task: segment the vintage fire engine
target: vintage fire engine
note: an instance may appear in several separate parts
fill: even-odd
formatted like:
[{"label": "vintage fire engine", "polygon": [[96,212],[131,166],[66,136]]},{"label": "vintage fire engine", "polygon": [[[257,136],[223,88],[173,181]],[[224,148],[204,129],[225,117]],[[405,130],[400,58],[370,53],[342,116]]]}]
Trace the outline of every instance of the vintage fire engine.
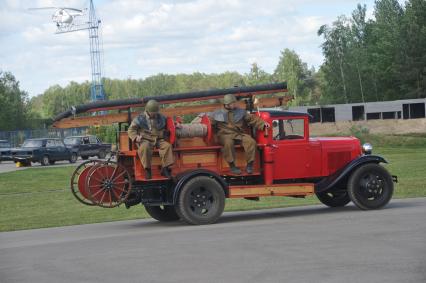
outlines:
[{"label": "vintage fire engine", "polygon": [[[361,145],[356,137],[309,137],[309,114],[279,110],[267,110],[287,103],[290,97],[283,95],[287,90],[286,83],[275,84],[205,91],[91,103],[74,107],[54,118],[54,126],[58,128],[118,124],[116,160],[89,160],[79,165],[71,177],[71,191],[82,204],[111,208],[123,204],[128,208],[141,203],[152,217],[160,221],[172,221],[181,219],[190,224],[207,224],[216,222],[224,210],[225,198],[244,198],[250,200],[257,200],[262,197],[285,196],[299,198],[315,194],[321,202],[330,207],[342,207],[351,201],[359,208],[365,210],[381,208],[389,202],[392,196],[396,177],[391,175],[379,163],[386,163],[384,158],[371,154],[372,147],[368,144]],[[246,129],[256,139],[258,148],[253,174],[231,175],[228,165],[222,158],[221,147],[216,141],[214,131],[206,114],[223,106],[215,101],[230,92],[239,99],[239,105],[268,122],[272,127],[264,131]],[[142,167],[136,151],[136,146],[128,139],[127,128],[133,118],[137,116],[149,99],[155,99],[165,106],[161,112],[167,116],[168,139],[173,145],[175,163],[172,168],[173,179],[166,179],[160,175],[160,162],[158,153],[154,152],[152,173],[153,179],[145,180]],[[190,130],[185,133],[176,128],[176,119],[185,114],[195,114],[199,117],[189,124],[182,125]],[[241,145],[236,145],[237,166],[245,166],[244,154]],[[79,115],[98,111],[98,115]]]}]

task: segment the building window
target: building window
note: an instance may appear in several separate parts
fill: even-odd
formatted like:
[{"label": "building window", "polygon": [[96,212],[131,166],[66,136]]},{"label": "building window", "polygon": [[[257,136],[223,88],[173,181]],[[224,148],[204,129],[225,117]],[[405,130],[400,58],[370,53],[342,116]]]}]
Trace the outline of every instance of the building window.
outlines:
[{"label": "building window", "polygon": [[367,120],[370,120],[381,119],[381,113],[379,112],[375,112],[377,113],[367,113]]},{"label": "building window", "polygon": [[310,115],[312,115],[312,117],[310,120],[311,123],[322,122],[335,122],[335,108],[333,107],[330,107],[326,108],[311,108],[307,110]]},{"label": "building window", "polygon": [[321,121],[324,122],[335,122],[335,108],[333,107],[329,107],[331,108],[321,108],[321,117],[322,117]]},{"label": "building window", "polygon": [[364,120],[365,118],[365,113],[364,106],[353,106],[352,109],[352,119],[353,121],[357,121]]},{"label": "building window", "polygon": [[425,118],[425,103],[413,103],[409,104],[403,104],[403,118],[406,119]]},{"label": "building window", "polygon": [[310,108],[312,109],[308,109],[308,113],[312,116],[310,120],[311,123],[321,122],[321,112],[320,108]]},{"label": "building window", "polygon": [[383,119],[396,119],[397,117],[397,116],[396,112],[383,112],[382,115]]}]

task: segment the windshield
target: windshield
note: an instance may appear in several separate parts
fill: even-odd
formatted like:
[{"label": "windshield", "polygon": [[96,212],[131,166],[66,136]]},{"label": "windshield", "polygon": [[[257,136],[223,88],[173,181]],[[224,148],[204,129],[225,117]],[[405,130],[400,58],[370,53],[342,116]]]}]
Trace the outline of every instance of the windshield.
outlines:
[{"label": "windshield", "polygon": [[66,138],[64,139],[64,143],[67,145],[76,145],[80,144],[80,138],[72,137],[68,138]]},{"label": "windshield", "polygon": [[43,143],[43,141],[41,140],[26,140],[22,145],[22,147],[42,147]]},{"label": "windshield", "polygon": [[0,148],[9,148],[10,146],[11,145],[7,142],[0,142]]}]

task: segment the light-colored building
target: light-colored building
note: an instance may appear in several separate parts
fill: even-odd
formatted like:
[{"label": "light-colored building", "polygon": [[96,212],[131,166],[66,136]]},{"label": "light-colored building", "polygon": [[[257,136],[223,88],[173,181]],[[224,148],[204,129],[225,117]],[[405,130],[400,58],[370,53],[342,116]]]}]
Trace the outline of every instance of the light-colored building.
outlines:
[{"label": "light-colored building", "polygon": [[425,118],[426,108],[426,98],[414,99],[390,101],[361,103],[341,104],[309,106],[303,106],[289,107],[289,110],[308,113],[313,115],[312,122],[325,122],[348,121],[373,120],[382,119],[404,119]]}]

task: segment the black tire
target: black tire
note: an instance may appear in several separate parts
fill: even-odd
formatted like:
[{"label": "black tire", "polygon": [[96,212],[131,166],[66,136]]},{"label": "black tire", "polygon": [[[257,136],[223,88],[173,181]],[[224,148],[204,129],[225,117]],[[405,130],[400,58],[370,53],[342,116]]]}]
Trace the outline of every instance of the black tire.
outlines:
[{"label": "black tire", "polygon": [[41,165],[43,166],[47,166],[51,163],[50,162],[49,156],[45,155],[44,155],[40,161]]},{"label": "black tire", "polygon": [[152,218],[162,222],[167,222],[176,221],[180,219],[174,207],[175,206],[145,206],[145,208],[147,212]]},{"label": "black tire", "polygon": [[90,157],[88,156],[82,156],[80,157],[84,160],[86,160]]},{"label": "black tire", "polygon": [[49,163],[50,165],[54,165],[55,163],[55,161],[54,160],[50,160]]},{"label": "black tire", "polygon": [[384,207],[389,202],[392,197],[394,189],[392,177],[387,170],[378,164],[372,163],[365,165],[363,165],[354,171],[348,181],[348,189],[349,197],[356,206],[363,210],[378,209]]},{"label": "black tire", "polygon": [[339,191],[335,190],[330,190],[328,191],[323,192],[319,193],[316,193],[317,198],[324,204],[327,206],[332,207],[342,207],[348,204],[351,200],[347,191],[343,190]]},{"label": "black tire", "polygon": [[75,163],[77,161],[78,157],[76,153],[72,153],[70,158],[69,161],[71,163]]},{"label": "black tire", "polygon": [[178,198],[176,206],[176,211],[182,220],[183,220],[189,224],[198,225],[210,224],[216,222],[223,212],[225,204],[225,196],[223,188],[215,179],[207,176],[199,176],[191,179],[186,183],[183,186]]},{"label": "black tire", "polygon": [[98,158],[101,159],[105,159],[106,155],[106,152],[104,151],[100,151],[98,155]]}]

